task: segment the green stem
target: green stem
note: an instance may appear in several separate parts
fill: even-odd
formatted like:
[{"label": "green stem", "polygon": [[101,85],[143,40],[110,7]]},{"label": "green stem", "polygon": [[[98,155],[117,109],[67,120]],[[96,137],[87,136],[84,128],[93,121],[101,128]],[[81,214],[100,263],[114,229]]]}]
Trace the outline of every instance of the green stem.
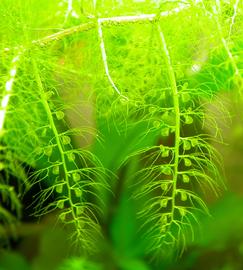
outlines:
[{"label": "green stem", "polygon": [[40,39],[32,41],[33,46],[34,45],[45,46],[49,44],[51,42],[60,40],[67,36],[77,33],[83,32],[87,31],[96,27],[96,24],[93,22],[90,22],[69,28],[56,33]]},{"label": "green stem", "polygon": [[180,119],[181,115],[180,112],[179,99],[178,92],[175,75],[172,65],[170,56],[164,36],[164,35],[159,24],[158,25],[158,29],[162,46],[163,53],[165,57],[165,64],[168,71],[170,85],[171,87],[173,98],[174,109],[175,115],[175,137],[174,158],[174,172],[173,177],[172,198],[172,215],[171,220],[173,220],[174,216],[175,204],[176,190],[178,174],[179,158],[180,152],[179,154],[180,138],[180,127],[181,123]]},{"label": "green stem", "polygon": [[66,186],[67,186],[68,194],[69,201],[73,218],[76,222],[77,218],[76,215],[74,211],[74,204],[72,200],[71,187],[69,179],[68,171],[65,158],[64,151],[61,140],[60,139],[54,120],[52,116],[52,113],[47,100],[46,101],[44,89],[38,70],[37,65],[33,60],[33,65],[34,73],[38,87],[40,91],[40,96],[45,110],[47,114],[48,120],[50,124],[50,126],[54,134],[61,159],[64,173]]},{"label": "green stem", "polygon": [[219,7],[216,5],[213,9],[214,17],[215,23],[216,21],[217,28],[221,41],[228,56],[235,73],[236,76],[241,76],[240,73],[240,72],[234,58],[230,49],[228,45],[228,43],[226,39],[225,39],[223,35],[222,28],[219,21]]},{"label": "green stem", "polygon": [[[92,29],[96,28],[95,18],[94,16],[89,19],[92,20],[92,21],[75,26],[58,32],[54,34],[45,37],[37,40],[34,40],[30,43],[33,45],[37,45],[42,47],[47,45],[52,42],[60,40],[67,36],[77,33],[88,31]],[[117,25],[121,25],[131,23],[148,22],[152,22],[156,20],[157,20],[157,14],[140,14],[142,15],[132,16],[123,16],[103,18],[100,18],[100,23],[108,26]],[[176,14],[190,7],[190,5],[186,4],[171,10],[162,12],[158,15],[161,17],[166,17],[171,15]],[[5,47],[4,52],[6,52],[10,51],[10,49]]]}]

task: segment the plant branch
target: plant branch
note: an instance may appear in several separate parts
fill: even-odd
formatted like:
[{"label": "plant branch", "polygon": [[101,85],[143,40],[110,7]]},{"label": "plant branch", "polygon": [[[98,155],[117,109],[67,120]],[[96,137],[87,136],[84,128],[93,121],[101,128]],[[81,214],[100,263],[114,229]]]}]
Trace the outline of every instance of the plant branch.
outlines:
[{"label": "plant branch", "polygon": [[240,76],[241,78],[240,72],[233,55],[229,47],[229,45],[227,41],[223,35],[223,33],[221,25],[219,21],[220,6],[219,5],[218,1],[216,1],[216,5],[214,6],[213,7],[214,19],[215,19],[218,30],[218,31],[221,41],[228,56],[235,73],[236,76]]},{"label": "plant branch", "polygon": [[165,58],[165,62],[167,69],[171,88],[173,97],[173,102],[175,114],[175,136],[174,157],[174,169],[173,178],[172,199],[172,215],[171,220],[173,221],[174,219],[175,203],[177,187],[178,170],[179,162],[179,158],[180,154],[179,150],[180,146],[180,136],[181,118],[178,92],[175,75],[172,65],[170,56],[164,36],[164,35],[161,28],[159,24],[158,25],[158,29],[162,46],[163,53]]},{"label": "plant branch", "polygon": [[102,27],[100,19],[98,19],[98,33],[100,42],[100,46],[102,58],[105,70],[105,72],[110,83],[113,88],[118,94],[126,99],[128,98],[124,96],[123,96],[120,91],[115,84],[110,74],[108,65],[107,56],[105,48],[105,45],[103,35]]},{"label": "plant branch", "polygon": [[11,63],[11,67],[9,73],[9,78],[5,84],[5,90],[4,88],[5,93],[3,95],[2,102],[1,100],[0,117],[0,134],[2,133],[4,126],[7,110],[7,109],[10,99],[13,90],[13,86],[15,79],[17,71],[17,64],[20,58],[21,52],[19,51],[14,57]]},{"label": "plant branch", "polygon": [[54,134],[55,139],[56,141],[60,156],[63,168],[66,187],[67,185],[69,203],[71,208],[71,213],[75,222],[76,222],[77,218],[77,217],[74,210],[74,204],[72,200],[71,187],[68,170],[64,153],[64,151],[62,143],[54,121],[50,107],[45,97],[44,89],[38,70],[37,64],[33,61],[33,68],[35,77],[40,94],[41,100],[42,102],[47,115],[50,126]]},{"label": "plant branch", "polygon": [[231,19],[230,30],[229,31],[229,35],[228,35],[230,38],[232,31],[233,27],[235,22],[235,20],[237,13],[238,6],[240,1],[238,0],[236,0],[234,6],[234,11],[233,15]]},{"label": "plant branch", "polygon": [[[95,28],[96,26],[95,20],[95,16],[91,16],[88,18],[92,21],[85,23],[81,24],[77,26],[72,27],[47,36],[46,37],[35,40],[32,41],[31,44],[41,46],[41,47],[45,46],[54,41],[57,41],[62,39],[73,34],[88,31]],[[158,14],[140,14],[142,15],[132,16],[122,16],[103,18],[99,18],[98,20],[100,24],[103,24],[107,26],[116,24],[117,25],[129,23],[136,23],[156,20],[158,18]],[[159,14],[160,17],[166,17],[171,15],[176,14],[190,7],[190,5],[188,4],[181,4],[180,6],[168,11],[164,11]],[[7,52],[11,49],[5,47],[4,51]],[[17,49],[17,47],[14,48]]]},{"label": "plant branch", "polygon": [[[158,16],[158,14],[140,14],[142,15],[132,16],[121,16],[106,18],[101,18],[99,19],[101,23],[104,23],[108,25],[116,23],[117,24],[129,23],[133,23],[147,21],[154,21]],[[180,6],[168,11],[164,11],[159,14],[160,17],[165,17],[181,12],[181,11],[190,7],[190,5],[186,4],[181,4]]]},{"label": "plant branch", "polygon": [[38,45],[42,47],[47,45],[51,42],[60,40],[67,36],[69,36],[76,33],[83,32],[90,30],[96,27],[96,24],[93,22],[89,22],[87,23],[86,23],[76,26],[63,30],[51,35],[45,37],[37,40],[32,41],[33,46],[34,45]]}]

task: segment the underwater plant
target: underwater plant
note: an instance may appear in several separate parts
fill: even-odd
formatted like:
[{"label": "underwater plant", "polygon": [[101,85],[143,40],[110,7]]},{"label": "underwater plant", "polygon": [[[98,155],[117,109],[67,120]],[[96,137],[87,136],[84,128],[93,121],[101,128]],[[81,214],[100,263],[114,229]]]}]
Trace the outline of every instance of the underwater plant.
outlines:
[{"label": "underwater plant", "polygon": [[[2,0],[0,4],[2,19],[0,31],[1,41],[1,85],[0,132],[1,161],[0,196],[0,242],[5,248],[13,238],[18,238],[18,229],[26,212],[39,219],[54,213],[55,220],[67,228],[70,240],[80,257],[80,262],[72,261],[61,269],[100,269],[99,264],[89,262],[94,254],[114,254],[110,250],[113,245],[119,246],[114,253],[129,253],[126,242],[122,247],[123,226],[133,226],[132,233],[125,238],[135,246],[140,246],[143,255],[161,259],[171,254],[182,254],[189,239],[193,240],[202,214],[209,214],[207,203],[208,193],[218,197],[224,187],[224,164],[214,144],[223,142],[219,123],[215,115],[215,107],[226,120],[227,112],[221,102],[219,92],[235,92],[235,102],[242,97],[242,82],[243,14],[241,1],[207,0],[168,1],[102,0],[98,1],[74,0],[37,1],[33,0]],[[116,255],[110,255],[112,263],[104,269],[113,269],[118,264],[121,269],[146,269],[141,266],[130,268],[116,259]],[[29,197],[29,206],[24,203],[25,197]]]}]

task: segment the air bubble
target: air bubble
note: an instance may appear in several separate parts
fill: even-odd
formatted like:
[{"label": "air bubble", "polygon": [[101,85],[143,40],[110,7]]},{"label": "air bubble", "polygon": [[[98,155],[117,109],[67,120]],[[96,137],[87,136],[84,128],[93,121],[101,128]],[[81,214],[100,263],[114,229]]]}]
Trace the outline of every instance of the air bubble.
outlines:
[{"label": "air bubble", "polygon": [[161,188],[163,191],[167,191],[168,189],[168,183],[163,183],[161,184]]},{"label": "air bubble", "polygon": [[64,208],[64,202],[65,201],[61,200],[57,202],[57,208],[62,209]]},{"label": "air bubble", "polygon": [[84,207],[81,206],[77,206],[76,209],[76,213],[79,217],[82,213],[83,215],[84,210]]},{"label": "air bubble", "polygon": [[62,136],[62,141],[64,145],[70,144],[71,142],[71,141],[70,137],[65,135],[66,136]]},{"label": "air bubble", "polygon": [[60,184],[55,187],[57,188],[55,188],[57,193],[62,193],[63,191],[63,186],[64,185]]},{"label": "air bubble", "polygon": [[185,208],[179,208],[179,211],[181,216],[185,216],[186,214],[186,212]]},{"label": "air bubble", "polygon": [[81,179],[81,177],[79,173],[73,173],[72,177],[73,175],[73,179],[76,183],[77,182]]},{"label": "air bubble", "polygon": [[4,163],[2,162],[0,162],[0,171],[2,171],[5,167]]},{"label": "air bubble", "polygon": [[57,165],[53,167],[52,171],[54,175],[59,175],[59,170],[60,172],[59,167],[58,165]]},{"label": "air bubble", "polygon": [[164,122],[166,124],[169,126],[175,126],[176,122],[175,124],[175,118],[176,120],[175,114],[172,112],[169,113],[167,110],[165,113],[164,112],[161,118]]},{"label": "air bubble", "polygon": [[68,153],[67,156],[69,161],[72,162],[75,160],[75,154],[73,153]]},{"label": "air bubble", "polygon": [[169,155],[169,151],[170,150],[166,149],[162,152],[161,156],[164,157],[168,157]]},{"label": "air bubble", "polygon": [[191,116],[187,115],[185,117],[185,123],[188,124],[192,124],[193,122],[193,118]]},{"label": "air bubble", "polygon": [[170,133],[174,133],[176,129],[174,128],[176,127],[171,127],[170,129]]},{"label": "air bubble", "polygon": [[171,175],[172,173],[171,168],[167,166],[162,166],[162,170],[161,170],[163,174],[167,175]]},{"label": "air bubble", "polygon": [[190,177],[188,175],[184,174],[182,177],[184,183],[189,183],[190,181]]},{"label": "air bubble", "polygon": [[198,139],[194,138],[192,139],[191,140],[191,144],[193,147],[197,146],[199,142]]},{"label": "air bubble", "polygon": [[191,98],[189,94],[190,93],[182,93],[181,98],[182,102],[185,103],[186,103],[191,100]]},{"label": "air bubble", "polygon": [[168,137],[170,133],[170,129],[167,127],[163,127],[165,128],[162,128],[161,132],[161,136],[166,137]]},{"label": "air bubble", "polygon": [[62,111],[57,111],[56,114],[56,116],[58,120],[62,120],[65,116],[64,112]]},{"label": "air bubble", "polygon": [[53,151],[53,147],[51,146],[49,146],[44,149],[44,154],[47,156],[51,156]]},{"label": "air bubble", "polygon": [[154,120],[153,125],[155,128],[159,128],[161,124],[159,121],[155,121]]},{"label": "air bubble", "polygon": [[75,195],[76,197],[80,198],[82,196],[82,192],[80,188],[76,188],[74,189]]},{"label": "air bubble", "polygon": [[186,167],[190,167],[192,164],[191,160],[189,158],[185,158],[184,161],[184,163]]},{"label": "air bubble", "polygon": [[66,213],[62,213],[62,215],[61,213],[59,217],[61,220],[62,221],[64,222],[66,218]]},{"label": "air bubble", "polygon": [[167,121],[168,123],[169,119],[169,112],[167,111],[165,112],[164,112],[161,118],[162,118],[163,121],[164,119],[165,123]]},{"label": "air bubble", "polygon": [[160,205],[162,206],[160,207],[166,208],[168,204],[168,199],[162,199]]},{"label": "air bubble", "polygon": [[186,192],[182,191],[181,194],[181,199],[182,201],[186,201],[187,200],[187,196]]},{"label": "air bubble", "polygon": [[184,140],[183,143],[183,149],[186,150],[190,150],[191,149],[191,145],[190,141],[186,140]]}]

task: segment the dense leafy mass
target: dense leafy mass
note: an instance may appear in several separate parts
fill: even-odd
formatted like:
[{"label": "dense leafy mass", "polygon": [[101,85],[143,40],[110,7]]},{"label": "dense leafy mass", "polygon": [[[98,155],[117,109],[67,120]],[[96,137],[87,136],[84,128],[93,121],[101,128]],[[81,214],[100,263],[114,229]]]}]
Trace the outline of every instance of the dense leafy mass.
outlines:
[{"label": "dense leafy mass", "polygon": [[[221,140],[220,129],[214,116],[216,108],[222,115],[226,114],[218,96],[218,92],[235,91],[240,99],[242,94],[243,5],[241,1],[199,1],[135,1],[130,0],[118,1],[70,1],[2,0],[0,6],[2,17],[0,32],[1,71],[0,145],[1,149],[0,206],[0,242],[5,245],[15,234],[15,226],[21,223],[22,197],[39,187],[32,197],[33,215],[40,217],[54,212],[59,222],[68,226],[71,240],[82,254],[103,253],[102,246],[109,246],[109,241],[117,243],[121,240],[114,231],[122,231],[122,225],[134,219],[134,228],[129,241],[138,241],[146,254],[161,255],[172,253],[180,254],[185,248],[187,241],[193,240],[195,227],[199,224],[200,214],[209,212],[203,195],[212,192],[217,196],[223,187],[222,160],[212,145]],[[98,264],[84,260],[72,261],[62,269],[100,269]],[[126,211],[120,205],[125,205]]]}]

